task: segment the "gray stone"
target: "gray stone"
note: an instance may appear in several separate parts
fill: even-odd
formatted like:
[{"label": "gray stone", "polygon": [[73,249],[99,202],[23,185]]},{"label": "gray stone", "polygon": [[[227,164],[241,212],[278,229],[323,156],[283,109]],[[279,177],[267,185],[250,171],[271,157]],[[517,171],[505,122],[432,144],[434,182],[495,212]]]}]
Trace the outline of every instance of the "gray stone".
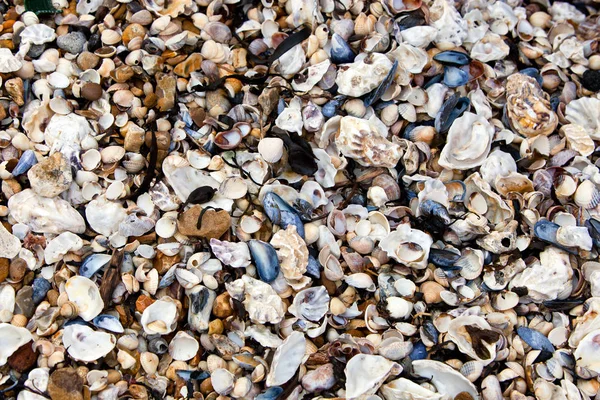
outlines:
[{"label": "gray stone", "polygon": [[81,32],[76,31],[57,37],[57,44],[59,48],[73,54],[78,54],[82,52],[85,44],[87,40],[85,35]]}]

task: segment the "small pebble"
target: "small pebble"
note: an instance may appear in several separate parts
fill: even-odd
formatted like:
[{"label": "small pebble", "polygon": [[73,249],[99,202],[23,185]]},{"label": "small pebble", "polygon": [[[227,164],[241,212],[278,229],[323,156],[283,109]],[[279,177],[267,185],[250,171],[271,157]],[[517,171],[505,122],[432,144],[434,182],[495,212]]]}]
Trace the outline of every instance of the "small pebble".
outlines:
[{"label": "small pebble", "polygon": [[82,52],[85,44],[87,40],[85,34],[78,31],[74,31],[58,37],[57,40],[57,44],[60,49],[64,50],[69,53],[74,54],[78,54]]}]

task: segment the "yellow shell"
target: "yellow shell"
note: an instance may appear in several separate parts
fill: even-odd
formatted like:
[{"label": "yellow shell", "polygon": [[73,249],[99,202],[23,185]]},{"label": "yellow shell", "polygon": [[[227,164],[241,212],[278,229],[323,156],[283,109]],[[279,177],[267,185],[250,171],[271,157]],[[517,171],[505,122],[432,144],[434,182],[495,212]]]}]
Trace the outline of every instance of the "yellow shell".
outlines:
[{"label": "yellow shell", "polygon": [[26,326],[28,322],[28,318],[24,315],[20,314],[14,314],[11,320],[11,324],[18,327],[24,327]]}]

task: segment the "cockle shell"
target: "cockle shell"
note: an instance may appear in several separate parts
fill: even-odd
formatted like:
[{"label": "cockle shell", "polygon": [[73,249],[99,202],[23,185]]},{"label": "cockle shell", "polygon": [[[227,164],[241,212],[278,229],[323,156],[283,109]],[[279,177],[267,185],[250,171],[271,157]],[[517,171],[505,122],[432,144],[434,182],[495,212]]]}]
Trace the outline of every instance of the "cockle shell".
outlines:
[{"label": "cockle shell", "polygon": [[379,53],[371,53],[370,55],[362,54],[357,57],[352,64],[343,64],[339,66],[336,82],[338,86],[338,93],[354,97],[359,97],[370,92],[378,86],[385,78],[392,67],[392,63],[387,56]]},{"label": "cockle shell", "polygon": [[577,99],[570,102],[566,105],[565,118],[572,123],[581,126],[589,135],[593,140],[600,140],[600,99],[589,97],[582,97],[584,98]]},{"label": "cockle shell", "polygon": [[0,366],[4,366],[7,362],[8,358],[23,345],[34,339],[29,330],[22,327],[17,327],[7,323],[0,323],[0,333],[3,339],[3,344],[0,348]]},{"label": "cockle shell", "polygon": [[479,166],[484,163],[489,153],[494,133],[494,127],[484,118],[469,112],[465,112],[461,117],[456,119],[449,130],[446,144],[443,148],[438,162],[440,166],[450,169],[458,169],[463,170],[473,168]]},{"label": "cockle shell", "polygon": [[523,74],[513,74],[508,77],[506,88],[506,104],[507,116],[510,121],[513,128],[520,135],[526,137],[531,137],[539,135],[549,135],[556,129],[558,122],[558,118],[556,114],[552,109],[550,103],[546,98],[544,93],[535,79]]},{"label": "cockle shell", "polygon": [[62,339],[64,345],[67,349],[69,356],[76,360],[87,362],[93,362],[107,355],[116,345],[116,339],[114,335],[108,333],[96,331],[85,325],[76,324],[72,324],[64,328]]},{"label": "cockle shell", "polygon": [[386,139],[387,133],[387,127],[379,120],[375,116],[368,120],[347,116],[341,119],[339,131],[335,138],[335,143],[343,155],[355,159],[360,165],[391,168],[395,167],[402,156],[402,152],[399,145],[391,142]]},{"label": "cockle shell", "polygon": [[91,320],[101,313],[104,307],[104,303],[102,299],[97,285],[89,279],[82,276],[73,276],[65,283],[65,291],[67,294],[69,301],[73,302],[77,307],[79,316],[86,321],[90,321]]},{"label": "cockle shell", "polygon": [[198,351],[200,347],[198,341],[187,333],[183,331],[179,331],[171,341],[169,345],[169,353],[174,360],[182,361],[186,361],[194,357]]},{"label": "cockle shell", "polygon": [[400,224],[397,228],[379,242],[379,247],[387,253],[391,257],[397,261],[409,267],[419,269],[423,269],[427,267],[430,248],[433,242],[432,238],[424,232],[416,229],[412,229],[409,224]]}]

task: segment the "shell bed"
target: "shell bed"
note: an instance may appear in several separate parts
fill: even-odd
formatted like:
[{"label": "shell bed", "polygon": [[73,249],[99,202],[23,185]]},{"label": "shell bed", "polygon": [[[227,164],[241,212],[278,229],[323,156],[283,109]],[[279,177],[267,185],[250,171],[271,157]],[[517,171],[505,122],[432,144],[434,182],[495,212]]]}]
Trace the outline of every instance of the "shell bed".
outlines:
[{"label": "shell bed", "polygon": [[238,400],[600,400],[600,151],[600,1],[528,0],[4,0],[0,10],[0,400],[151,400],[155,399]]}]

